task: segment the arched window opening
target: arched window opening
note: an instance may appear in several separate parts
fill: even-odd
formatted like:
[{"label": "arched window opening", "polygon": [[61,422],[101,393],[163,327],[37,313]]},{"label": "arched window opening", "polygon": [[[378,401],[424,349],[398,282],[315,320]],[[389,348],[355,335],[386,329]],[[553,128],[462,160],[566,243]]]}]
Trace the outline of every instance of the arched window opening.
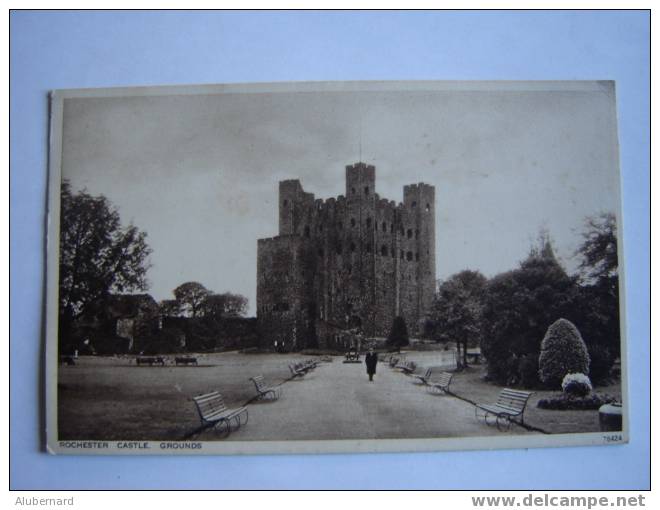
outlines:
[{"label": "arched window opening", "polygon": [[419,237],[419,231],[417,228],[415,231],[415,239],[418,239]]},{"label": "arched window opening", "polygon": [[365,196],[368,196],[369,194],[369,187],[367,186],[365,187],[364,188],[364,192]]},{"label": "arched window opening", "polygon": [[415,201],[413,201],[411,205],[412,205],[412,208],[415,208],[417,206],[417,202]]},{"label": "arched window opening", "polygon": [[429,212],[430,210],[430,204],[428,203],[426,203],[426,209],[425,207],[426,212]]},{"label": "arched window opening", "polygon": [[350,248],[351,252],[355,252],[356,248],[356,246],[354,242],[351,242],[350,244]]},{"label": "arched window opening", "polygon": [[283,204],[284,207],[287,207],[288,205],[288,200],[286,199],[284,199]]},{"label": "arched window opening", "polygon": [[409,251],[406,253],[406,257],[407,261],[412,261],[413,255],[411,251]]},{"label": "arched window opening", "polygon": [[309,226],[305,226],[304,229],[304,236],[308,238],[310,237],[310,228]]},{"label": "arched window opening", "polygon": [[412,230],[413,229],[408,229],[407,232],[407,236],[409,239],[412,238],[413,233]]},{"label": "arched window opening", "polygon": [[387,247],[386,245],[382,245],[381,250],[381,255],[383,256],[387,256],[388,252]]},{"label": "arched window opening", "polygon": [[366,221],[366,227],[369,228],[371,227],[372,222],[371,218],[367,218]]},{"label": "arched window opening", "polygon": [[351,227],[355,227],[356,223],[355,218],[351,218],[350,223],[351,223]]}]

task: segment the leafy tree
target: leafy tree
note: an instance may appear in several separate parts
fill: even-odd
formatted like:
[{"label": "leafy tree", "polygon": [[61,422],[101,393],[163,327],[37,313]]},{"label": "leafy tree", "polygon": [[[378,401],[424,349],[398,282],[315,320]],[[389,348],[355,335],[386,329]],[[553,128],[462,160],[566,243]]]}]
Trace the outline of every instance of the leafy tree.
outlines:
[{"label": "leafy tree", "polygon": [[407,327],[404,317],[398,316],[394,318],[392,326],[389,334],[387,340],[387,345],[392,348],[400,349],[401,347],[409,344],[409,339]]},{"label": "leafy tree", "polygon": [[209,294],[202,304],[203,313],[205,317],[215,318],[242,317],[247,313],[248,299],[242,295],[229,293],[221,294]]},{"label": "leafy tree", "polygon": [[73,325],[92,306],[97,305],[112,292],[129,292],[148,289],[146,274],[150,266],[148,258],[151,252],[146,242],[146,233],[140,231],[133,225],[123,227],[117,210],[103,195],[93,196],[84,191],[72,193],[69,182],[64,180],[61,189],[60,252],[59,271],[59,316],[60,344],[70,344]]},{"label": "leafy tree", "polygon": [[539,359],[539,376],[541,381],[551,387],[559,387],[567,374],[581,374],[588,375],[589,371],[590,360],[586,345],[575,325],[566,319],[561,318],[552,324],[548,329],[542,341]]},{"label": "leafy tree", "polygon": [[591,356],[591,379],[595,382],[603,382],[608,379],[615,358],[620,356],[620,328],[618,266],[616,219],[612,213],[603,213],[597,216],[585,218],[584,240],[576,253],[581,259],[579,274],[581,281],[582,320],[580,326],[582,332]]},{"label": "leafy tree", "polygon": [[617,241],[616,219],[613,213],[603,213],[594,217],[586,217],[585,222],[586,230],[582,235],[584,240],[577,252],[582,258],[580,265],[580,270],[583,281],[596,284],[607,282],[612,292],[618,280],[618,264]]},{"label": "leafy tree", "polygon": [[457,342],[460,360],[462,347],[463,366],[467,366],[467,349],[469,345],[479,345],[481,338],[481,325],[485,288],[488,280],[479,272],[475,271],[465,270],[454,275],[440,285],[435,297],[431,312],[431,317],[436,329],[436,335]]},{"label": "leafy tree", "polygon": [[200,316],[203,312],[203,305],[210,292],[201,283],[195,282],[187,282],[174,289],[173,293],[182,313],[193,318]]},{"label": "leafy tree", "polygon": [[512,384],[523,383],[527,386],[538,384],[536,365],[542,339],[548,327],[560,317],[566,317],[574,321],[579,317],[577,278],[570,277],[556,259],[548,234],[542,234],[537,245],[532,247],[527,258],[521,263],[519,268],[493,277],[487,285],[483,311],[483,335],[481,343],[482,351],[487,360],[489,377],[502,384]]}]

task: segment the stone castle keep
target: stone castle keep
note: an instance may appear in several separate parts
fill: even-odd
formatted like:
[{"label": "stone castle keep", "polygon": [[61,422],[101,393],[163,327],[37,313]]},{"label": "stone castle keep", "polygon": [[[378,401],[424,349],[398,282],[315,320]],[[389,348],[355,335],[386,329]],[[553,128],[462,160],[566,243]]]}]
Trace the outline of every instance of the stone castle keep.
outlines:
[{"label": "stone castle keep", "polygon": [[422,183],[403,186],[403,203],[382,199],[375,191],[375,167],[362,163],[346,166],[346,193],[335,198],[315,199],[313,194],[305,192],[298,180],[286,180],[279,183],[279,236],[258,240],[257,285],[257,313],[262,347],[292,350],[308,347],[341,347],[346,329],[358,330],[367,337],[387,337],[395,315],[404,316],[411,335],[418,333],[432,301],[435,283],[435,187]]}]

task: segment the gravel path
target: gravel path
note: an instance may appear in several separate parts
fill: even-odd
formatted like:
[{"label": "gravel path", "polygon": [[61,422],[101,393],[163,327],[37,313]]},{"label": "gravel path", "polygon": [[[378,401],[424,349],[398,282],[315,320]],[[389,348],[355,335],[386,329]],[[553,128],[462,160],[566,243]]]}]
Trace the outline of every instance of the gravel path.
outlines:
[{"label": "gravel path", "polygon": [[[249,404],[249,423],[232,433],[226,441],[265,440],[371,439],[460,437],[497,435],[530,434],[527,430],[514,425],[509,432],[500,432],[494,427],[489,427],[475,419],[473,406],[450,395],[436,395],[428,393],[424,387],[415,383],[416,379],[407,376],[380,362],[373,382],[369,382],[364,364],[344,364],[339,357],[331,363],[323,363],[304,377],[285,382],[282,386],[282,397],[277,401],[259,401]],[[197,440],[212,441],[219,437],[212,429],[198,435]]]}]

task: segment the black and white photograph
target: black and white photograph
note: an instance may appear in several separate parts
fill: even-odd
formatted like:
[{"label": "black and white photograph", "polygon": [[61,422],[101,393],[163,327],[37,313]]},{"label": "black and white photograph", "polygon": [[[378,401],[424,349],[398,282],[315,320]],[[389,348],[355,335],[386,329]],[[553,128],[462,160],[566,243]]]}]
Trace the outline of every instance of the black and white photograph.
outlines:
[{"label": "black and white photograph", "polygon": [[48,220],[46,410],[48,452],[62,454],[195,454],[423,451],[618,444],[629,441],[622,261],[620,185],[615,84],[611,81],[435,81],[385,82],[307,82],[65,90],[51,92]]}]

